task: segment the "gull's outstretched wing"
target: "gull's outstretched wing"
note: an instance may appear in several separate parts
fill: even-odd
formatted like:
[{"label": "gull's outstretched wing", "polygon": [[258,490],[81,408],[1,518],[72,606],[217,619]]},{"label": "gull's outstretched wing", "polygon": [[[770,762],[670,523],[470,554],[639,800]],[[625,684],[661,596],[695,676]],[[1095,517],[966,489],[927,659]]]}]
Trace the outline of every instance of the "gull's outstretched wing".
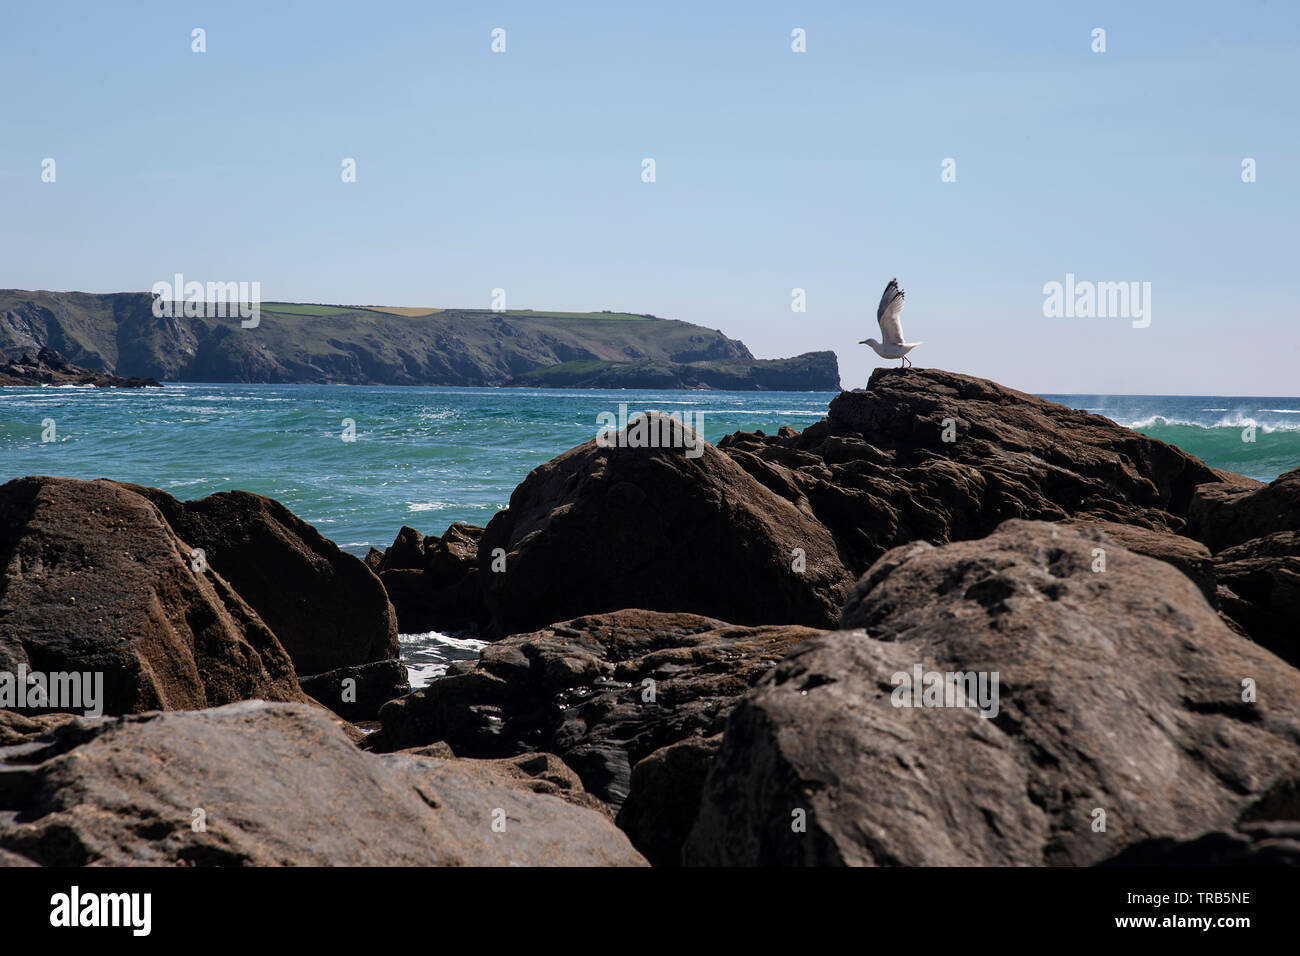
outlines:
[{"label": "gull's outstretched wing", "polygon": [[897,283],[896,278],[891,280],[884,292],[878,308],[877,317],[883,336],[883,343],[898,345],[905,344],[901,325],[901,313],[904,303],[904,291]]}]

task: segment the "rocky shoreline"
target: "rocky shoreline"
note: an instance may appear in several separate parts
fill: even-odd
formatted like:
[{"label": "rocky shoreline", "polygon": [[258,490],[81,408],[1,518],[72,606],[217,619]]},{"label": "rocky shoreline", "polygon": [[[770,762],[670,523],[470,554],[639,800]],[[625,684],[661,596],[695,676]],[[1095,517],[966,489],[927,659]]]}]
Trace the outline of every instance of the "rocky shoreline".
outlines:
[{"label": "rocky shoreline", "polygon": [[123,377],[74,365],[53,349],[44,346],[38,349],[34,357],[30,353],[26,353],[13,360],[4,361],[0,366],[0,386],[27,386],[66,385],[125,388],[159,387],[160,383],[153,378]]},{"label": "rocky shoreline", "polygon": [[[237,491],[184,503],[161,491],[107,480],[24,477],[0,486],[0,673],[102,673],[102,718],[0,703],[0,863],[52,865],[1096,865],[1300,862],[1300,467],[1267,484],[1213,469],[1188,454],[1103,419],[978,379],[941,371],[880,369],[864,390],[839,394],[822,421],[802,431],[736,433],[690,458],[679,449],[581,445],[534,469],[486,528],[455,524],[438,538],[404,527],[390,548],[355,559],[272,499]],[[412,693],[399,658],[398,632],[470,632],[492,641],[479,657]]]}]

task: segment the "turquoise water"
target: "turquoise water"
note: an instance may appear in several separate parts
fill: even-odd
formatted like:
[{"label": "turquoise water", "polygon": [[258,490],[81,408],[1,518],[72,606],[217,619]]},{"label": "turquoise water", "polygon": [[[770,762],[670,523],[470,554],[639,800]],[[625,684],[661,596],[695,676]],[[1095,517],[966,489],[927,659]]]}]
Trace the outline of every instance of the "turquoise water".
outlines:
[{"label": "turquoise water", "polygon": [[1048,399],[1098,414],[1187,451],[1212,466],[1267,482],[1300,465],[1300,397],[1142,396],[1043,395]]},{"label": "turquoise water", "polygon": [[[631,411],[703,412],[703,435],[713,443],[731,431],[761,429],[771,434],[783,424],[801,429],[823,417],[833,393],[600,391],[292,385],[187,384],[144,390],[73,388],[0,389],[0,480],[32,474],[112,478],[160,487],[183,499],[236,488],[273,496],[353,554],[363,555],[369,546],[387,547],[403,524],[438,535],[454,520],[484,525],[531,469],[596,434],[597,416],[627,402]],[[1300,398],[1046,396],[1072,406],[1091,410],[1184,448],[1213,465],[1267,480],[1300,464]],[[343,441],[344,418],[354,420],[356,441]],[[1257,425],[1254,443],[1242,441],[1242,430],[1252,422]]]},{"label": "turquoise water", "polygon": [[[113,478],[161,488],[185,500],[224,490],[241,489],[273,496],[351,553],[364,555],[369,546],[387,547],[405,523],[425,533],[441,534],[453,520],[485,525],[531,469],[596,435],[598,413],[617,412],[624,401],[633,414],[651,407],[670,413],[703,412],[703,436],[712,443],[734,430],[775,430],[785,423],[799,430],[823,417],[832,394],[668,391],[597,391],[298,385],[185,384],[152,389],[0,388],[0,481],[28,474]],[[345,419],[354,421],[355,441],[344,441]],[[54,442],[41,441],[51,419]]]}]

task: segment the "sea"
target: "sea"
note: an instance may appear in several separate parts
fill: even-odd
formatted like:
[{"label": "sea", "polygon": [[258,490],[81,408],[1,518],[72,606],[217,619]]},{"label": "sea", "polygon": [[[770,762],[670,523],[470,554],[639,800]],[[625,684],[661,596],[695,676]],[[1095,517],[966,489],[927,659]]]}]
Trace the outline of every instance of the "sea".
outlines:
[{"label": "sea", "polygon": [[[386,548],[404,524],[437,536],[456,521],[482,525],[507,504],[512,491],[531,469],[595,435],[603,412],[619,419],[653,408],[666,413],[690,413],[710,443],[736,430],[775,432],[784,424],[799,430],[821,419],[835,393],[525,389],[175,383],[145,390],[76,387],[0,388],[0,481],[31,474],[117,479],[161,488],[184,500],[238,488],[274,497],[349,552],[363,557],[370,547]],[[1089,411],[1179,447],[1216,467],[1266,481],[1300,465],[1300,397],[1043,395],[1050,400]],[[403,651],[416,687],[441,674],[452,660],[475,660],[482,643],[468,635],[402,635]]]}]

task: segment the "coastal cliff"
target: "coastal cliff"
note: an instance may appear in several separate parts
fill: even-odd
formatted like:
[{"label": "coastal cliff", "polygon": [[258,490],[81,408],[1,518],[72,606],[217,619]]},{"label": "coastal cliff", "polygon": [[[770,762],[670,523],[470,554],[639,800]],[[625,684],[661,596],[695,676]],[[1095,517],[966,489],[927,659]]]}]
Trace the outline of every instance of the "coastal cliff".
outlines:
[{"label": "coastal cliff", "polygon": [[758,360],[742,343],[717,331],[682,321],[637,314],[427,309],[263,303],[255,326],[245,327],[239,317],[188,316],[178,302],[168,316],[154,316],[154,297],[148,293],[99,294],[0,290],[0,355],[16,358],[48,346],[89,370],[169,381],[472,386],[667,388],[834,390],[839,387],[838,365],[833,352],[816,352],[788,359]]}]

